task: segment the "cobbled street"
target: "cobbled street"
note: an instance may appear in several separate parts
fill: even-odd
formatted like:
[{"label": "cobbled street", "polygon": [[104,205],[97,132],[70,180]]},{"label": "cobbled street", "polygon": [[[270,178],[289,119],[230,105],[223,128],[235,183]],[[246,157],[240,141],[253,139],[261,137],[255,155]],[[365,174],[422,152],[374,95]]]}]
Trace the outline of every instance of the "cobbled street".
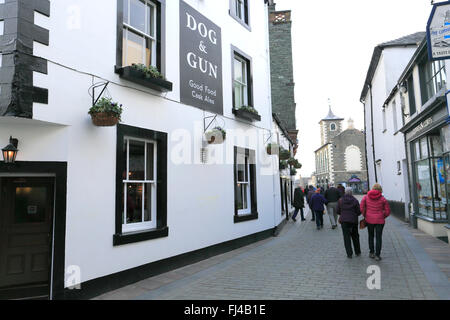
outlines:
[{"label": "cobbled street", "polygon": [[[450,299],[450,284],[448,278],[428,256],[411,233],[407,225],[392,217],[388,219],[383,236],[382,260],[378,262],[368,257],[367,229],[360,231],[362,253],[360,257],[347,258],[344,248],[341,227],[332,231],[328,216],[324,214],[324,229],[317,231],[308,209],[306,221],[289,221],[278,236],[260,242],[156,277],[151,278],[101,296],[95,299],[107,300],[122,299],[157,300],[250,300],[349,299]],[[368,289],[367,282],[373,271],[367,270],[372,265],[379,266],[381,273],[380,289]],[[446,244],[442,242],[444,250]]]}]

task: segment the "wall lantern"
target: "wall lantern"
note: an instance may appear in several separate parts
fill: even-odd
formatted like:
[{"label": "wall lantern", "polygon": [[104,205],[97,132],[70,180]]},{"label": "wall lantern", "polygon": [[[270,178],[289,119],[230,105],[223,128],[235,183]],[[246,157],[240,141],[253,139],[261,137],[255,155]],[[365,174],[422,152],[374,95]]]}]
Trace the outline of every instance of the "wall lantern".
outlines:
[{"label": "wall lantern", "polygon": [[19,150],[17,149],[18,145],[18,139],[14,139],[11,135],[10,140],[10,142],[6,147],[2,149],[3,158],[5,163],[15,163],[16,157]]},{"label": "wall lantern", "polygon": [[406,82],[402,82],[400,86],[400,92],[404,94],[406,94],[408,91],[408,87]]}]

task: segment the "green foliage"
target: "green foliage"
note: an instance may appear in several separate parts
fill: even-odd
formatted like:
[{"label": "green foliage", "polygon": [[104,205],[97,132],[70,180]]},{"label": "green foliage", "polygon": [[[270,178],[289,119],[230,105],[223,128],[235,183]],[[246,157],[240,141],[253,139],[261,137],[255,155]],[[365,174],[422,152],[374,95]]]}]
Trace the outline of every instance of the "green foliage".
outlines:
[{"label": "green foliage", "polygon": [[258,115],[258,111],[251,106],[242,106],[237,110],[244,110],[255,114]]},{"label": "green foliage", "polygon": [[281,160],[288,160],[291,156],[291,155],[290,151],[285,149],[281,147],[279,156]]},{"label": "green foliage", "polygon": [[290,174],[291,176],[295,176],[297,174],[297,170],[295,168],[291,168],[290,170]]},{"label": "green foliage", "polygon": [[103,112],[112,114],[117,117],[120,122],[121,118],[121,115],[123,111],[122,104],[118,104],[117,102],[113,102],[111,98],[109,98],[101,97],[95,105],[90,108],[88,114],[102,113]]},{"label": "green foliage", "polygon": [[279,169],[281,170],[285,170],[286,169],[288,165],[286,161],[280,161],[279,165]]},{"label": "green foliage", "polygon": [[226,137],[226,132],[223,128],[218,126],[218,127],[213,128],[211,131],[212,133],[216,132],[220,132],[222,135],[224,141]]},{"label": "green foliage", "polygon": [[151,66],[147,66],[143,64],[132,64],[132,67],[141,72],[145,74],[146,78],[153,78],[164,79],[164,77],[159,71],[156,67]]}]

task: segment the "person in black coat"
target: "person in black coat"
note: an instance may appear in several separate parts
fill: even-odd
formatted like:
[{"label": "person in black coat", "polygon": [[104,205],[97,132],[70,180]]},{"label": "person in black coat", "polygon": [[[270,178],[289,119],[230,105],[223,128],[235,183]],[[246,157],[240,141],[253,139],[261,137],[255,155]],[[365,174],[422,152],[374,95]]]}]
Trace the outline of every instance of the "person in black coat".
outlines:
[{"label": "person in black coat", "polygon": [[361,214],[360,205],[358,201],[352,194],[352,188],[345,188],[345,194],[338,202],[337,210],[337,214],[340,216],[339,221],[341,223],[343,232],[344,244],[347,255],[348,258],[352,258],[353,253],[352,246],[352,241],[353,243],[354,251],[357,257],[361,255],[361,250],[358,229],[358,225],[359,217]]},{"label": "person in black coat", "polygon": [[297,187],[294,192],[294,200],[292,205],[295,207],[294,215],[293,213],[292,219],[295,221],[299,211],[301,212],[301,221],[305,221],[304,214],[304,209],[303,211],[304,205],[304,201],[305,195],[303,191],[300,186],[297,186]]}]

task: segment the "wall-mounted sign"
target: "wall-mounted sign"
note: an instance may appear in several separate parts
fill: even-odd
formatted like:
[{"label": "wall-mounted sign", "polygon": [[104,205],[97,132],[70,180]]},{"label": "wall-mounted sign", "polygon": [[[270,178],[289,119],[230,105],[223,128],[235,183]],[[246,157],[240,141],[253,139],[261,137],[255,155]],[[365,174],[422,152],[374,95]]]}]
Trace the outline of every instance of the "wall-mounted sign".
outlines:
[{"label": "wall-mounted sign", "polygon": [[428,52],[430,60],[437,60],[446,59],[450,58],[450,1],[446,1],[434,5],[430,16],[428,22],[427,26],[427,30]]},{"label": "wall-mounted sign", "polygon": [[180,1],[180,102],[219,114],[223,114],[223,93],[222,70],[222,41],[220,28],[183,1]]}]

